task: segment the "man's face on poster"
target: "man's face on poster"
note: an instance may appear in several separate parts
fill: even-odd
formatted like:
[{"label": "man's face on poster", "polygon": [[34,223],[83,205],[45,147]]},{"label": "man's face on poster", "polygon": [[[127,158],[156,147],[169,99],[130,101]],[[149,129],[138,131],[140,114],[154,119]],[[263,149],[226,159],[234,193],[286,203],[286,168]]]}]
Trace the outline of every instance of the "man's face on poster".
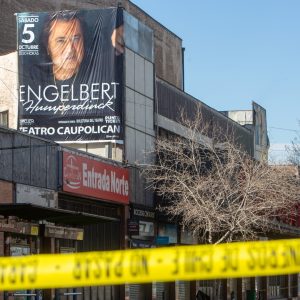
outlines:
[{"label": "man's face on poster", "polygon": [[58,19],[51,22],[50,31],[48,43],[48,51],[53,63],[53,72],[56,80],[65,80],[71,78],[78,70],[83,59],[84,53],[84,47],[83,40],[82,31],[80,23],[78,19],[66,20],[62,20]]}]

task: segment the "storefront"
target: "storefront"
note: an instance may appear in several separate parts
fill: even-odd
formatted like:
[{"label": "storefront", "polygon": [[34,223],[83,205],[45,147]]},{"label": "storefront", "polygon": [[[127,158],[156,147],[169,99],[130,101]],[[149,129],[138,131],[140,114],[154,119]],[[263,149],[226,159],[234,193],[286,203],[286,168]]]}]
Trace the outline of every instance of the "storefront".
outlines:
[{"label": "storefront", "polygon": [[[117,163],[107,162],[103,159],[89,155],[64,149],[61,154],[62,160],[61,189],[58,194],[58,205],[59,209],[77,212],[81,214],[91,215],[96,218],[84,223],[85,239],[79,245],[79,251],[106,250],[113,250],[123,248],[125,232],[124,227],[124,211],[129,202],[129,174],[127,169],[120,167]],[[74,222],[80,225],[80,220]]]},{"label": "storefront", "polygon": [[[127,221],[127,233],[129,237],[129,241],[128,248],[151,248],[156,247],[155,243],[155,239],[157,227],[155,217],[156,217],[154,209],[142,205],[130,204],[130,217]],[[126,285],[126,299],[151,299],[151,295],[155,295],[155,284],[148,283],[150,284],[136,284]]]},{"label": "storefront", "polygon": [[[21,220],[15,217],[2,217],[0,220],[0,240],[3,241],[1,254],[5,256],[20,256],[34,254],[38,253],[39,249],[39,226],[37,223],[33,223]],[[33,290],[22,290],[10,292],[8,291],[4,293],[4,299],[14,299],[16,298],[22,300],[31,299],[27,297],[38,295],[41,291]]]},{"label": "storefront", "polygon": [[155,247],[156,225],[155,217],[155,213],[154,209],[150,208],[140,205],[130,204],[130,218],[127,223],[127,228],[129,239],[129,248],[150,248]]},{"label": "storefront", "polygon": [[[43,253],[57,253],[76,252],[78,247],[78,242],[83,240],[84,234],[83,228],[70,227],[69,225],[61,226],[53,225],[52,220],[59,218],[64,218],[66,222],[74,217],[74,214],[56,209],[46,209],[42,207],[30,204],[0,204],[0,215],[2,215],[0,222],[0,248],[2,256],[19,256]],[[50,290],[23,290],[13,292],[7,291],[0,295],[0,299],[16,299],[20,300],[39,299],[39,300],[52,298],[55,292]],[[62,245],[69,245],[69,247],[65,247]],[[87,219],[89,216],[85,216]]]},{"label": "storefront", "polygon": [[[125,248],[125,224],[124,220],[125,210],[129,202],[129,175],[128,170],[115,163],[89,155],[65,149],[61,154],[62,159],[61,188],[58,194],[58,208],[62,210],[72,211],[82,215],[92,216],[84,222],[79,220],[73,219],[74,224],[82,225],[84,232],[83,240],[78,242],[75,251],[100,251],[121,249]],[[119,286],[108,286],[98,287],[96,286],[67,291],[69,293],[79,294],[84,299],[121,299],[125,289]],[[73,247],[65,242],[61,244],[62,249],[70,250]]]}]

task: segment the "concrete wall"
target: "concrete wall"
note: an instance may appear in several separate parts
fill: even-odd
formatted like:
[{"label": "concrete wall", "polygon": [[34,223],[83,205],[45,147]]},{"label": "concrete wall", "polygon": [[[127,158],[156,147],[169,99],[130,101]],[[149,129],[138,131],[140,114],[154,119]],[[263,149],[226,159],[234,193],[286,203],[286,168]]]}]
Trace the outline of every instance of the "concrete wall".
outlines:
[{"label": "concrete wall", "polygon": [[188,94],[161,80],[157,79],[156,81],[157,111],[158,116],[156,121],[158,126],[163,128],[176,134],[181,134],[182,130],[178,124],[182,124],[182,109],[187,116],[188,116],[190,120],[197,120],[198,117],[197,112],[201,112],[201,122],[202,122],[210,127],[206,134],[208,138],[214,137],[217,132],[233,137],[236,143],[240,144],[251,156],[254,152],[253,137],[253,131],[250,130],[242,126],[228,117]]},{"label": "concrete wall", "polygon": [[57,193],[52,190],[41,188],[35,187],[28,185],[16,184],[16,190],[15,195],[16,203],[30,203],[36,205],[55,208],[58,207],[58,197]]},{"label": "concrete wall", "polygon": [[57,146],[54,144],[44,140],[33,137],[11,130],[0,128],[0,179],[14,182],[29,185],[56,190],[58,181],[57,178],[58,174],[57,153]]},{"label": "concrete wall", "polygon": [[251,110],[243,110],[239,111],[230,111],[224,112],[225,115],[229,117],[229,118],[242,125],[246,125],[248,124],[253,125],[253,111]]},{"label": "concrete wall", "polygon": [[166,81],[170,83],[180,89],[182,89],[183,84],[183,80],[182,59],[182,40],[177,36],[136,6],[131,4],[129,1],[123,1],[124,6],[126,10],[153,30],[154,34],[154,46],[155,68],[156,75]]}]

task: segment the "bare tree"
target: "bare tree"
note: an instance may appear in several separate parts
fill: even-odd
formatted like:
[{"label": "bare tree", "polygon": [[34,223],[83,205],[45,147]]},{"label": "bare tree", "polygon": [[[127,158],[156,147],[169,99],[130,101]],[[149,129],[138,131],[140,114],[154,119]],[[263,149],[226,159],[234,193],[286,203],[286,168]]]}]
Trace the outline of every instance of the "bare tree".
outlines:
[{"label": "bare tree", "polygon": [[164,204],[160,208],[172,217],[179,217],[183,225],[191,230],[206,243],[217,243],[236,240],[254,239],[269,229],[270,221],[280,217],[292,217],[293,209],[300,199],[298,180],[288,169],[270,166],[265,162],[256,161],[237,144],[238,137],[224,128],[212,128],[211,124],[205,122],[199,112],[193,122],[183,116],[181,122],[185,131],[184,135],[162,135],[157,138],[155,152],[157,159],[156,164],[145,166],[145,175],[148,180],[150,187],[155,189],[158,195],[165,199]]},{"label": "bare tree", "polygon": [[[286,147],[286,149],[288,153],[288,162],[294,165],[299,166],[300,166],[300,132],[298,131],[296,136],[292,142],[291,141],[291,145]],[[300,121],[299,124],[300,126]]]}]

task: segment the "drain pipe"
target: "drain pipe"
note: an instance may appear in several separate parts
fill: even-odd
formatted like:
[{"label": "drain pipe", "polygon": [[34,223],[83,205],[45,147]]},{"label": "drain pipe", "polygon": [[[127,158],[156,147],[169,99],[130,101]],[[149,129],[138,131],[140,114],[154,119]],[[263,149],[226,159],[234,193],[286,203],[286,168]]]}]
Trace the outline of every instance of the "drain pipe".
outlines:
[{"label": "drain pipe", "polygon": [[185,86],[184,82],[185,82],[184,65],[184,61],[185,51],[185,47],[182,47],[182,90],[185,91]]}]

